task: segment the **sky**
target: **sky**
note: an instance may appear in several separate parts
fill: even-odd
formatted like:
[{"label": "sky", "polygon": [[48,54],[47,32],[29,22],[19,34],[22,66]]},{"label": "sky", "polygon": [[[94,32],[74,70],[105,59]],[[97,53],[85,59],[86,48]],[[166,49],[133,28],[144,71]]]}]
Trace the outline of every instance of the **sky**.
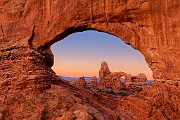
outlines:
[{"label": "sky", "polygon": [[144,56],[138,51],[134,49],[129,45],[125,44],[122,40],[117,37],[114,36],[106,33],[94,31],[88,30],[90,31],[78,32],[74,33],[68,36],[62,40],[53,44],[51,47],[52,50],[55,58],[54,66],[52,68],[56,73],[57,75],[64,76],[74,77],[89,76],[98,76],[99,71],[100,67],[102,61],[106,61],[109,67],[111,72],[115,72],[122,71],[129,74],[133,75],[137,75],[140,73],[145,73],[148,79],[152,81],[152,72],[145,61]]}]

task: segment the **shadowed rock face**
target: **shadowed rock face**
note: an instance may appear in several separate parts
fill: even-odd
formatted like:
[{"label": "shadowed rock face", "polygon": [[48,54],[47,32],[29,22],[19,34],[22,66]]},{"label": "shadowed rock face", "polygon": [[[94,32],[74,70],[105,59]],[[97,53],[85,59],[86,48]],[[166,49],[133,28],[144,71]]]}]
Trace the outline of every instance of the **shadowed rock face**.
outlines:
[{"label": "shadowed rock face", "polygon": [[[179,101],[180,71],[180,44],[179,40],[180,18],[180,4],[179,0],[109,0],[0,0],[0,119],[53,119],[63,117],[70,114],[73,117],[78,118],[75,111],[81,109],[84,115],[100,119],[104,118],[112,120],[118,117],[127,119],[138,118],[138,117],[163,119],[178,119],[179,108],[178,99]],[[53,55],[49,47],[54,43],[64,38],[72,33],[86,30],[94,30],[108,33],[116,36],[122,39],[123,41],[139,51],[143,54],[147,63],[152,70],[154,79],[163,83],[154,83],[150,91],[146,89],[135,97],[131,97],[116,104],[111,105],[107,103],[117,103],[111,99],[102,97],[101,103],[97,102],[100,97],[96,98],[80,91],[57,77],[50,67],[53,65]],[[123,106],[134,106],[133,109],[125,110]],[[118,114],[113,111],[116,109],[120,111]],[[158,106],[158,110],[153,108],[152,106]],[[148,99],[149,102],[143,102],[144,99]],[[67,91],[65,92],[56,92],[59,90]],[[93,99],[87,102],[88,98]],[[164,109],[171,106],[171,109]],[[142,107],[138,107],[141,102]],[[142,109],[147,107],[146,111]],[[129,105],[124,105],[123,102]],[[49,102],[42,102],[46,100]],[[24,106],[29,104],[29,106]]]}]

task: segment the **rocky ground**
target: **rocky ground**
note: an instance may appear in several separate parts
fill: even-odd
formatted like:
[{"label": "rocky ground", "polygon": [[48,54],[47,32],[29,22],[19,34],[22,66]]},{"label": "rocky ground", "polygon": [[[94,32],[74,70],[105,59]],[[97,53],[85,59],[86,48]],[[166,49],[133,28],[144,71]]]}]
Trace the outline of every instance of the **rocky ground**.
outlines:
[{"label": "rocky ground", "polygon": [[94,91],[91,91],[81,88],[74,87],[62,80],[59,80],[56,84],[52,84],[50,88],[45,88],[41,90],[26,89],[22,90],[8,92],[0,95],[0,119],[5,120],[18,120],[22,119],[37,120],[95,120],[119,120],[117,119],[126,120],[141,120],[145,119],[158,120],[168,120],[166,119],[176,120],[180,119],[179,112],[180,114],[180,90],[169,86],[164,84],[155,82],[151,83],[151,87],[143,87],[142,91],[132,94],[128,96],[123,96],[111,94],[106,94]]}]

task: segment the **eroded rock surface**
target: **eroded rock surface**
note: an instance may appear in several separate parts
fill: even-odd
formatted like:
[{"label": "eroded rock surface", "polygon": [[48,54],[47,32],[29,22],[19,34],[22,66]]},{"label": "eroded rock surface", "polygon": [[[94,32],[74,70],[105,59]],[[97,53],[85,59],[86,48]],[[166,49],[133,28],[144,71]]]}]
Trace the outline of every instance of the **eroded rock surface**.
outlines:
[{"label": "eroded rock surface", "polygon": [[80,77],[79,80],[78,80],[73,84],[75,85],[82,88],[86,88],[87,87],[87,83],[84,78],[84,76],[82,77]]},{"label": "eroded rock surface", "polygon": [[107,65],[106,61],[104,61],[101,63],[101,67],[99,71],[99,75],[100,79],[104,79],[105,78],[111,73],[109,69],[108,64]]},{"label": "eroded rock surface", "polygon": [[[147,85],[147,78],[145,74],[143,73],[138,74],[137,76],[133,76],[124,72],[110,72],[109,69],[108,65],[106,61],[105,61],[101,63],[101,67],[99,71],[99,74],[100,80],[97,85],[93,87],[102,91],[112,92],[115,93],[119,93],[123,91],[126,95],[129,95],[133,93],[138,91],[138,92],[142,91],[142,87],[145,85]],[[121,80],[122,77],[124,77],[124,82],[122,81]],[[106,74],[107,73],[109,74]]]},{"label": "eroded rock surface", "polygon": [[[111,120],[119,118],[128,120],[135,119],[155,119],[159,120],[168,119],[180,119],[179,115],[180,83],[180,44],[179,40],[180,18],[180,0],[113,0],[97,1],[89,0],[0,0],[0,119],[10,120],[15,119],[19,120],[24,119],[54,119],[67,118],[68,115],[79,118],[74,112],[80,110],[84,116],[90,115],[95,119],[101,120],[102,119]],[[52,44],[75,32],[88,30],[91,29],[104,32],[117,36],[123,40],[123,41],[139,51],[143,54],[149,66],[152,70],[155,81],[160,81],[154,83],[150,88],[146,87],[140,92],[134,95],[122,98],[114,96],[102,96],[97,93],[94,94],[87,91],[78,89],[59,79],[50,68],[53,64],[53,56],[50,49]]]},{"label": "eroded rock surface", "polygon": [[97,82],[97,77],[95,76],[94,75],[89,83],[88,81],[88,86],[97,86],[98,80]]}]

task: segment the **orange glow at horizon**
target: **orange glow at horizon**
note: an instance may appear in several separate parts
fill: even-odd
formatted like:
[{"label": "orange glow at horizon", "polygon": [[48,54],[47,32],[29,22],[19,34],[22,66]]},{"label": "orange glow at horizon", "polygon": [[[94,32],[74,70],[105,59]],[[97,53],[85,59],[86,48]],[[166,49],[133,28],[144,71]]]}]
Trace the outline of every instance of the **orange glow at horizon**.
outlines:
[{"label": "orange glow at horizon", "polygon": [[[69,63],[68,64],[67,66],[63,66],[57,67],[59,66],[54,65],[52,69],[55,71],[57,75],[62,76],[77,77],[88,76],[88,77],[90,76],[94,76],[99,77],[99,73],[100,65],[102,61],[100,63],[94,64],[90,66],[88,65],[73,65]],[[117,72],[121,71],[135,76],[139,74],[141,72],[135,72],[137,71],[133,69],[135,68],[128,68],[125,66],[121,66],[120,64],[118,68],[118,66],[114,66],[112,65],[107,62],[111,72]],[[152,75],[148,75],[147,73],[152,71],[148,71],[146,72],[143,68],[141,73],[144,73],[148,76],[146,77],[150,80],[154,80],[153,79]],[[70,65],[74,66],[72,67],[68,66]]]}]

